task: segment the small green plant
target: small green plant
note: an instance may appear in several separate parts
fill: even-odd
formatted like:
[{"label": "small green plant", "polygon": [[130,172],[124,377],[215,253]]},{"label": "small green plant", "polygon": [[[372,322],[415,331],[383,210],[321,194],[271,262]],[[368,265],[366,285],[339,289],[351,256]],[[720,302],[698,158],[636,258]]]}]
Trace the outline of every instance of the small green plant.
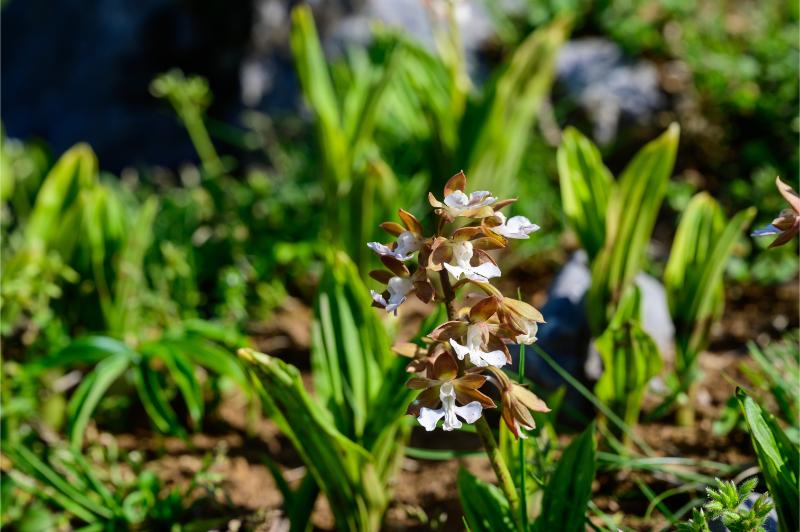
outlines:
[{"label": "small green plant", "polygon": [[588,139],[572,128],[566,130],[557,155],[563,207],[568,222],[589,256],[592,272],[592,284],[587,299],[587,312],[592,334],[597,337],[603,333],[614,315],[623,295],[642,268],[646,257],[646,250],[673,167],[678,144],[679,128],[674,123],[664,134],[641,149],[616,181],[603,163],[598,150]]},{"label": "small green plant", "polygon": [[[119,381],[127,384],[131,380],[141,402],[154,426],[162,433],[186,436],[185,426],[171,404],[173,398],[179,394],[187,408],[192,430],[200,427],[205,411],[205,395],[197,373],[199,367],[209,371],[213,378],[228,377],[245,393],[250,392],[249,382],[238,359],[208,337],[209,330],[215,329],[213,324],[205,322],[186,322],[181,328],[165,332],[161,337],[153,340],[137,340],[133,346],[109,336],[91,336],[74,340],[66,347],[38,361],[35,366],[43,370],[54,368],[72,369],[81,366],[91,367],[70,399],[68,406],[68,429],[70,444],[77,451],[81,449],[88,424],[103,398],[107,396],[111,387]],[[215,336],[219,338],[230,338],[230,334],[219,331]]]},{"label": "small green plant", "polygon": [[4,454],[11,463],[0,480],[3,497],[3,524],[21,529],[38,530],[49,529],[60,521],[65,528],[71,523],[82,523],[86,530],[126,530],[175,528],[192,520],[192,507],[205,497],[211,497],[222,479],[209,470],[214,463],[212,455],[206,457],[201,468],[184,487],[166,490],[162,481],[154,472],[143,467],[139,452],[126,453],[122,461],[115,444],[102,449],[94,447],[91,458],[57,443],[49,444],[43,458],[31,449],[42,446],[36,441],[31,445],[17,444],[4,445]]},{"label": "small green plant", "polygon": [[708,345],[711,328],[721,317],[724,306],[724,294],[723,277],[726,265],[736,243],[755,215],[755,209],[748,209],[737,214],[730,221],[726,221],[722,209],[712,197],[705,193],[699,193],[693,197],[680,220],[664,274],[664,280],[670,312],[675,327],[676,350],[673,392],[660,409],[668,407],[673,399],[679,400],[678,423],[683,426],[690,426],[694,420],[693,387],[699,377],[698,363],[699,355]]},{"label": "small green plant", "polygon": [[723,525],[732,532],[758,532],[765,529],[764,524],[773,507],[766,494],[759,496],[749,509],[744,504],[749,498],[757,484],[757,479],[753,478],[744,482],[737,487],[733,481],[726,482],[716,479],[717,485],[716,489],[710,487],[706,489],[709,500],[700,510],[694,509],[692,518],[686,522],[679,524],[677,530],[683,532],[710,532],[709,519],[720,519]]},{"label": "small green plant", "polygon": [[[611,408],[627,425],[632,426],[637,424],[647,386],[650,380],[657,375],[661,368],[661,357],[655,342],[641,327],[641,298],[638,287],[632,285],[621,301],[617,312],[606,330],[595,343],[605,369],[595,387],[597,397]],[[631,442],[627,435],[622,434],[625,446],[630,448]],[[601,421],[605,426],[606,418],[601,416]],[[619,431],[612,430],[613,435],[620,435]]]},{"label": "small green plant", "polygon": [[249,364],[252,379],[267,413],[291,442],[307,466],[309,473],[298,489],[292,491],[277,466],[270,468],[284,494],[284,507],[294,530],[305,530],[315,501],[320,491],[329,499],[338,530],[378,530],[391,496],[391,481],[409,431],[402,417],[412,392],[404,387],[407,376],[403,362],[391,353],[389,338],[382,324],[372,310],[367,292],[353,263],[342,253],[329,257],[315,305],[315,318],[312,328],[312,371],[316,393],[314,398],[306,391],[297,368],[278,359],[249,350],[240,350],[240,357]]},{"label": "small green plant", "polygon": [[766,412],[743,390],[738,388],[736,395],[743,413],[767,488],[773,499],[778,516],[780,530],[796,530],[800,525],[800,509],[797,504],[800,494],[800,486],[798,476],[800,472],[800,447],[789,438],[772,415]]}]

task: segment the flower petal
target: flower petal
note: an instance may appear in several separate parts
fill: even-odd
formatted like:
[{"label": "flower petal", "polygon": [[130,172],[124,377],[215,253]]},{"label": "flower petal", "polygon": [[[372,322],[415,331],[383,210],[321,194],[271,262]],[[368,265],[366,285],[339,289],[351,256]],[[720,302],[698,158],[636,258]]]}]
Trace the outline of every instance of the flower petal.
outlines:
[{"label": "flower petal", "polygon": [[463,419],[466,423],[471,424],[478,420],[481,416],[483,408],[479,402],[474,401],[472,402],[460,407],[455,407],[456,414]]},{"label": "flower petal", "polygon": [[480,281],[486,281],[492,278],[501,276],[501,271],[497,266],[491,263],[484,263],[465,272],[466,277],[471,280]]},{"label": "flower petal", "polygon": [[450,344],[454,349],[459,360],[463,360],[466,355],[472,356],[469,348],[460,344],[451,338],[449,341]]},{"label": "flower petal", "polygon": [[439,420],[443,418],[445,414],[443,409],[433,409],[422,407],[418,417],[418,422],[428,431],[434,431]]},{"label": "flower petal", "polygon": [[[453,266],[448,263],[443,263],[443,265],[448,272],[456,279],[460,279],[462,277],[467,273],[465,269],[457,266]],[[485,280],[484,278],[480,280]]]},{"label": "flower petal", "polygon": [[478,365],[489,365],[497,367],[503,367],[507,362],[506,356],[504,352],[500,350],[497,350],[489,352],[481,352],[480,357],[484,362],[484,364],[475,364]]}]

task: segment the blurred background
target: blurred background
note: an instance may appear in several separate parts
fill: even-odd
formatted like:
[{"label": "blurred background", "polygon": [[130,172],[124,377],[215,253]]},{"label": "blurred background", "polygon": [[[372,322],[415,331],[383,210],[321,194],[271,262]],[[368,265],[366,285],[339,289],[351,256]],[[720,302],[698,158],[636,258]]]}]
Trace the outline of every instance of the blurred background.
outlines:
[{"label": "blurred background", "polygon": [[[610,172],[617,176],[640,148],[676,122],[682,130],[676,163],[647,252],[646,273],[661,278],[680,215],[696,192],[709,191],[728,216],[752,206],[758,209],[753,227],[768,224],[785,205],[774,185],[775,176],[798,188],[798,3],[776,0],[352,0],[215,2],[206,0],[78,1],[6,0],[0,10],[2,155],[2,321],[4,393],[5,427],[21,442],[46,425],[53,435],[68,429],[73,442],[86,427],[70,398],[87,372],[109,351],[111,343],[73,346],[87,335],[142,353],[163,353],[163,342],[190,341],[210,359],[228,360],[233,349],[247,343],[308,368],[311,310],[329,249],[345,250],[362,276],[378,264],[364,243],[387,238],[376,226],[402,207],[421,216],[428,211],[427,191],[439,195],[444,181],[463,168],[472,190],[489,189],[501,197],[521,198],[512,208],[542,228],[510,253],[504,283],[541,307],[552,281],[580,246],[562,214],[556,154],[565,127],[576,127],[597,145]],[[726,268],[725,318],[712,332],[712,349],[722,350],[781,337],[798,326],[797,242],[766,253],[768,243],[741,235]],[[138,412],[164,433],[173,432],[172,415],[200,428],[202,416],[189,400],[173,414],[145,393],[139,401],[130,378],[98,407],[98,424],[112,429]],[[158,377],[172,399],[187,390]],[[226,374],[228,366],[209,364],[208,374]],[[425,315],[421,306],[408,309],[408,315]]]}]

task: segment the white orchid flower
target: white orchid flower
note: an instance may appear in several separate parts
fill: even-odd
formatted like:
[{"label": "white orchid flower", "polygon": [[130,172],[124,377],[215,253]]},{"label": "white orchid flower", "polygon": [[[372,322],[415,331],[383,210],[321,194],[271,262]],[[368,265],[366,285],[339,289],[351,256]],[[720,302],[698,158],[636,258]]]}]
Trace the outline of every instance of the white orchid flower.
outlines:
[{"label": "white orchid flower", "polygon": [[463,360],[465,356],[469,356],[470,361],[474,366],[484,367],[490,365],[498,368],[504,366],[507,362],[506,356],[504,352],[500,350],[496,350],[488,352],[484,351],[482,346],[483,340],[482,332],[479,326],[471,325],[467,329],[467,345],[465,346],[460,344],[451,338],[449,342],[455,351],[459,360]]},{"label": "white orchid flower", "polygon": [[383,295],[371,289],[372,299],[381,306],[385,308],[387,312],[392,312],[397,313],[397,308],[406,300],[408,295],[413,290],[413,283],[411,278],[395,276],[390,279],[387,284],[387,289],[389,293],[388,302]]},{"label": "white orchid flower", "polygon": [[501,224],[490,229],[494,232],[509,239],[528,239],[530,233],[537,231],[541,228],[537,225],[531,223],[529,219],[523,216],[516,216],[506,219],[505,215],[497,211],[494,216],[500,220]]},{"label": "white orchid flower", "polygon": [[445,197],[443,202],[449,209],[450,213],[454,216],[459,216],[462,212],[475,209],[492,204],[497,200],[489,191],[474,191],[468,197],[462,190],[456,190]]},{"label": "white orchid flower", "polygon": [[473,401],[463,406],[456,406],[456,395],[454,387],[451,382],[446,382],[441,384],[439,395],[442,403],[442,407],[437,409],[432,409],[425,407],[421,408],[418,418],[419,423],[428,431],[433,431],[440,419],[444,418],[443,429],[448,432],[459,428],[463,425],[459,418],[463,419],[466,423],[471,424],[481,417],[482,411],[482,405],[477,401]]},{"label": "white orchid flower", "polygon": [[420,249],[422,242],[415,234],[410,231],[405,231],[397,236],[397,244],[394,250],[388,246],[377,242],[370,242],[366,245],[377,254],[383,256],[391,256],[401,261],[405,261],[411,258],[414,252]]},{"label": "white orchid flower", "polygon": [[501,276],[501,271],[495,264],[488,262],[475,266],[470,265],[473,254],[473,246],[471,242],[467,241],[458,241],[452,244],[452,251],[453,255],[452,262],[443,264],[444,268],[457,280],[462,278],[466,278],[474,281],[485,282],[492,278]]}]

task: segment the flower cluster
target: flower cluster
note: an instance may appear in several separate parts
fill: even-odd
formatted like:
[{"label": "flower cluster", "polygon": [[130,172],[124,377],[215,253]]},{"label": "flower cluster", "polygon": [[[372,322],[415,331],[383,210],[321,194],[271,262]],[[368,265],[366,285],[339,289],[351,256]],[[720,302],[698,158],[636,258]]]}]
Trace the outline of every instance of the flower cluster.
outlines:
[{"label": "flower cluster", "polygon": [[[373,305],[396,315],[398,308],[412,293],[425,302],[435,301],[447,305],[448,321],[440,325],[424,338],[425,348],[410,343],[395,346],[395,351],[412,359],[408,369],[414,375],[408,382],[409,387],[422,391],[407,409],[428,431],[434,430],[441,419],[443,430],[454,430],[481,417],[483,409],[496,407],[494,401],[482,390],[488,385],[496,389],[501,402],[503,420],[517,437],[525,437],[520,428],[533,429],[534,423],[530,411],[546,412],[550,411],[541,400],[524,387],[511,381],[501,368],[511,362],[508,343],[529,344],[535,342],[539,323],[543,322],[542,313],[523,301],[505,297],[488,281],[501,276],[501,270],[489,252],[507,247],[509,239],[524,239],[540,228],[521,215],[508,218],[499,211],[516,200],[499,200],[486,191],[465,192],[466,176],[460,171],[446,183],[442,202],[429,193],[429,200],[436,216],[436,233],[426,237],[422,225],[411,213],[400,209],[399,214],[402,224],[387,221],[380,226],[396,239],[390,244],[372,242],[367,245],[378,255],[386,269],[369,272],[372,278],[387,286],[382,293],[372,291]],[[464,296],[457,305],[456,294],[462,288]]]}]

